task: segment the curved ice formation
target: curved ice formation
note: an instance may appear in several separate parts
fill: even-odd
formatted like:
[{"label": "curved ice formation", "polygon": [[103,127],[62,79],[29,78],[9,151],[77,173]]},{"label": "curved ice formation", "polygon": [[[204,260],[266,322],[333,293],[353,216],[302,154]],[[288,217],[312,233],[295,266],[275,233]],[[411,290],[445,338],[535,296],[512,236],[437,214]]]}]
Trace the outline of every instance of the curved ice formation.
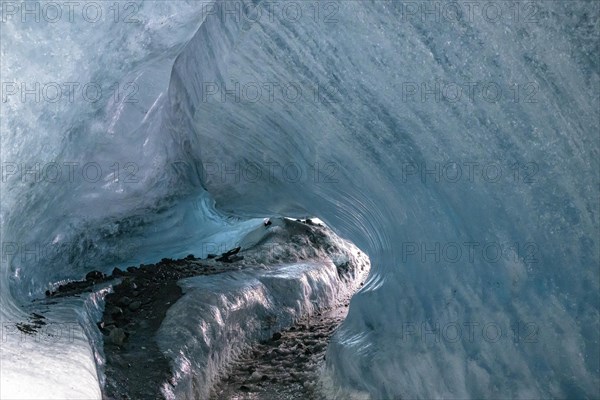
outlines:
[{"label": "curved ice formation", "polygon": [[352,244],[337,237],[326,227],[308,228],[297,222],[283,222],[273,219],[274,225],[267,235],[263,234],[259,244],[239,253],[244,257],[243,270],[220,274],[187,278],[180,283],[184,289],[185,296],[169,309],[167,317],[161,325],[157,338],[161,350],[173,360],[174,379],[162,386],[163,393],[167,399],[181,399],[208,398],[213,383],[229,362],[251,343],[270,338],[273,333],[291,325],[299,318],[335,306],[355,291],[370,269],[369,259]]},{"label": "curved ice formation", "polygon": [[[1,287],[3,321],[23,319],[22,306],[62,279],[79,279],[87,270],[188,252],[210,234],[227,241],[242,235],[228,232],[243,217],[316,215],[370,255],[372,269],[367,284],[351,301],[349,315],[329,349],[328,368],[343,397],[345,390],[367,393],[374,398],[500,398],[597,397],[600,383],[598,232],[599,122],[598,3],[593,1],[512,3],[477,8],[458,17],[440,3],[416,3],[417,12],[404,2],[317,2],[320,14],[266,13],[267,2],[143,2],[139,8],[140,24],[90,24],[80,20],[48,24],[9,19],[2,26],[2,77],[6,82],[98,81],[108,86],[135,81],[140,87],[138,103],[112,101],[61,103],[21,101],[18,95],[8,96],[2,107],[2,155],[3,165],[1,221],[3,248]],[[62,185],[13,173],[13,164],[29,166],[52,161],[101,164],[104,173],[96,183],[80,179]],[[136,182],[115,178],[110,165],[134,163]],[[20,363],[13,347],[2,345],[2,371]],[[25,249],[48,244],[55,252],[42,258],[21,257]],[[232,18],[225,7],[240,3],[241,18]],[[51,354],[41,348],[30,353]]]}]

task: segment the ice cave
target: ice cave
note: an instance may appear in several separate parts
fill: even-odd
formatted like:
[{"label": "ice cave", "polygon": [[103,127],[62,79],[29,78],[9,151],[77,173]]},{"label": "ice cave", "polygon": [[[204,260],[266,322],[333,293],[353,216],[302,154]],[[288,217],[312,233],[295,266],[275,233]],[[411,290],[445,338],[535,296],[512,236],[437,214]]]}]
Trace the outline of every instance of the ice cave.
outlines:
[{"label": "ice cave", "polygon": [[600,2],[593,0],[301,0],[142,0],[0,1],[0,127],[1,131],[0,256],[0,399],[225,399],[297,400],[362,399],[600,399]]}]

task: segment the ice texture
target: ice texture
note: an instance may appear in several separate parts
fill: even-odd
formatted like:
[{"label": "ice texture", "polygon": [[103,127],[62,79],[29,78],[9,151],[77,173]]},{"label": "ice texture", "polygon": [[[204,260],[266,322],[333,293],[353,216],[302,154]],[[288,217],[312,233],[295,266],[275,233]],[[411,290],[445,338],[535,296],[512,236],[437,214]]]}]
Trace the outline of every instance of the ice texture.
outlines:
[{"label": "ice texture", "polygon": [[[13,17],[2,23],[2,77],[5,82],[97,81],[107,85],[136,81],[140,89],[138,103],[114,102],[112,96],[97,102],[24,102],[12,94],[2,105],[2,163],[98,162],[104,171],[99,183],[79,180],[63,185],[2,172],[2,243],[16,243],[21,249],[50,243],[53,256],[33,258],[2,248],[2,322],[22,319],[24,305],[63,279],[80,279],[89,270],[202,250],[207,237],[217,237],[219,243],[237,242],[266,215],[315,216],[367,253],[373,265],[367,283],[351,301],[349,314],[327,351],[327,371],[341,398],[349,393],[381,398],[596,398],[600,396],[599,227],[599,2],[587,1],[496,2],[501,18],[488,7],[454,20],[440,11],[424,12],[422,1],[415,17],[404,1],[317,1],[318,17],[305,8],[301,17],[268,10],[268,4],[255,1],[139,2],[139,24],[90,24],[86,22],[24,23]],[[112,163],[135,163],[137,183],[113,178]],[[2,390],[8,390],[4,373],[15,365],[18,352],[2,343]],[[31,348],[26,355],[34,363],[53,352]],[[244,12],[240,19],[223,11],[237,3]],[[72,383],[50,383],[69,394]],[[457,85],[463,87],[462,98],[454,98]],[[248,93],[263,87],[260,99]],[[247,90],[236,98],[236,85]],[[493,252],[503,245],[499,259]],[[71,347],[80,358],[85,352]],[[87,377],[73,378],[83,385]]]}]

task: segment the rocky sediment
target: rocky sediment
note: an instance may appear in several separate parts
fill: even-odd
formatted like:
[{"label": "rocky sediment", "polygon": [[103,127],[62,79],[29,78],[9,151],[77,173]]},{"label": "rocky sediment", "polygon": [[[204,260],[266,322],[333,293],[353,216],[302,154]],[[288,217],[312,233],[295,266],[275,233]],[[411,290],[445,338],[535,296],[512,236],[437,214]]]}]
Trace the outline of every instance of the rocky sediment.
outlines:
[{"label": "rocky sediment", "polygon": [[[262,268],[271,263],[293,262],[325,254],[325,250],[338,247],[329,240],[330,230],[309,220],[301,221],[278,220],[274,223],[267,219],[264,225],[267,232],[262,241],[251,251],[243,251],[238,247],[218,255],[210,254],[205,260],[189,255],[183,259],[163,259],[158,263],[127,267],[125,271],[115,267],[110,275],[97,271],[90,271],[83,280],[67,283],[45,293],[48,299],[72,296],[94,291],[98,284],[112,285],[112,293],[106,294],[104,314],[97,325],[103,335],[105,360],[104,371],[106,379],[103,389],[103,399],[163,399],[161,387],[173,379],[169,360],[160,350],[155,338],[168,310],[183,294],[177,282],[182,279],[202,275],[217,274],[251,267]],[[220,399],[259,393],[263,399],[317,399],[317,371],[323,360],[327,342],[337,325],[343,320],[346,310],[342,307],[305,318],[289,329],[276,333],[271,340],[254,346],[231,367],[227,377],[213,391],[213,399]],[[32,326],[24,326],[25,331],[45,322],[33,315]],[[348,272],[348,262],[338,265],[338,271],[342,276]],[[285,243],[281,246],[273,247],[274,243]]]},{"label": "rocky sediment", "polygon": [[205,260],[201,260],[191,255],[179,260],[164,259],[159,263],[128,267],[125,271],[115,268],[110,276],[94,270],[87,274],[85,280],[68,283],[57,288],[56,292],[47,292],[47,297],[60,297],[76,295],[93,289],[96,284],[114,281],[113,292],[106,295],[104,313],[98,326],[104,337],[105,369],[106,382],[103,395],[105,399],[161,399],[160,386],[171,378],[169,361],[160,350],[155,340],[155,335],[168,310],[182,295],[182,289],[176,284],[179,280],[194,276],[222,273],[240,267],[235,265],[235,261],[243,261],[243,256],[236,255],[240,249],[236,248],[222,254],[219,258],[215,256]]},{"label": "rocky sediment", "polygon": [[254,345],[232,364],[221,380],[214,388],[211,394],[211,400],[233,399],[240,400],[326,400],[319,376],[324,366],[326,349],[330,338],[347,314],[348,302],[337,307],[303,318],[294,325],[280,332],[275,333],[270,340]]}]

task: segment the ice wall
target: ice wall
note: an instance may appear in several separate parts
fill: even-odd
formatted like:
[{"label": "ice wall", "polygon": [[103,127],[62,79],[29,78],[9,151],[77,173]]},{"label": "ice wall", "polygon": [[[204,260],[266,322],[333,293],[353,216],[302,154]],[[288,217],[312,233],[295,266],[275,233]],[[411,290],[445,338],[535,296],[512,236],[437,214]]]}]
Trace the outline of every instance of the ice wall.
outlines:
[{"label": "ice wall", "polygon": [[439,3],[418,4],[417,15],[402,2],[338,2],[315,19],[305,7],[302,19],[283,14],[272,19],[257,12],[238,22],[221,9],[208,18],[175,63],[170,89],[171,122],[177,132],[194,131],[190,163],[202,166],[202,181],[221,209],[244,215],[259,215],[264,212],[301,213],[308,209],[369,253],[373,264],[369,282],[352,301],[349,316],[328,352],[328,364],[337,384],[381,398],[554,397],[595,397],[599,384],[598,331],[598,67],[597,58],[598,4],[589,2],[556,2],[516,3],[519,14],[503,3],[483,8],[461,19]]}]

